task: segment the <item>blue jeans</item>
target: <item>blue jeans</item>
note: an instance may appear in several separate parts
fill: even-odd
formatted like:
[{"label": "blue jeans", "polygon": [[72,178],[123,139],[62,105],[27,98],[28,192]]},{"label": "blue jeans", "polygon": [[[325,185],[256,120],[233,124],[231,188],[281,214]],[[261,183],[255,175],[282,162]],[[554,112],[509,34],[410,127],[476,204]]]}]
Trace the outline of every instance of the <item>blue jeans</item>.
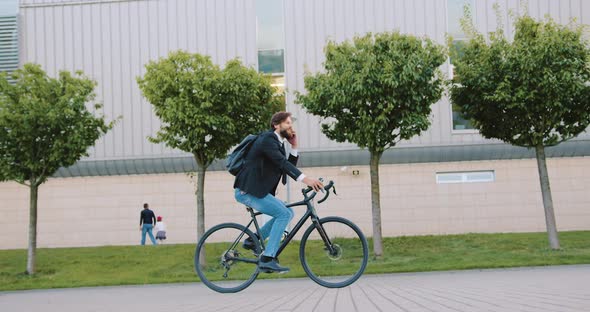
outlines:
[{"label": "blue jeans", "polygon": [[145,245],[146,235],[146,233],[150,235],[149,236],[151,240],[153,245],[155,245],[157,244],[154,237],[152,232],[153,226],[152,224],[143,224],[142,227],[142,234],[141,245]]},{"label": "blue jeans", "polygon": [[268,237],[269,239],[263,254],[269,257],[275,257],[284,231],[295,214],[292,209],[287,207],[283,202],[270,194],[268,194],[262,198],[258,198],[252,195],[243,192],[236,188],[235,191],[235,199],[239,202],[256,210],[272,217],[260,230],[261,239],[263,240]]}]

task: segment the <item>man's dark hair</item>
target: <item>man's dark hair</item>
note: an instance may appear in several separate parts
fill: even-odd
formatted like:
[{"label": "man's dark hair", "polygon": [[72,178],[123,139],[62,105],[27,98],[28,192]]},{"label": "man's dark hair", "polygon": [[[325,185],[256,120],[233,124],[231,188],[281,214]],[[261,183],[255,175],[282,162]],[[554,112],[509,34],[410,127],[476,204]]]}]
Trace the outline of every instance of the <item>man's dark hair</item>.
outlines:
[{"label": "man's dark hair", "polygon": [[270,125],[273,130],[275,128],[273,127],[283,122],[292,115],[290,112],[286,112],[282,111],[274,114],[271,119]]},{"label": "man's dark hair", "polygon": [[148,203],[144,203],[143,206],[144,210],[145,209],[149,207]]}]

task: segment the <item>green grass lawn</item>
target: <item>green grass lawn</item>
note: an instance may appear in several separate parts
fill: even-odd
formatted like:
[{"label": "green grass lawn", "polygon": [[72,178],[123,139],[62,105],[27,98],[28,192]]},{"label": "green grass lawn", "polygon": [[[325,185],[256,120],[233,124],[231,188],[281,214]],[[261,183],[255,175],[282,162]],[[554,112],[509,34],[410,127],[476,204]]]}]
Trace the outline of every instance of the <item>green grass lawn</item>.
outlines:
[{"label": "green grass lawn", "polygon": [[[194,245],[185,244],[181,245],[137,246],[112,246],[102,247],[37,249],[37,274],[30,276],[24,274],[26,263],[26,250],[0,250],[0,290],[9,290],[90,286],[141,284],[182,282],[194,282],[198,280],[193,268]],[[370,258],[365,274],[467,269],[590,263],[590,231],[560,232],[561,251],[549,250],[546,233],[469,234],[461,235],[396,237],[384,239],[384,256],[379,259]],[[291,272],[280,276],[282,278],[306,276],[299,262],[297,242],[291,246],[287,247],[280,257],[281,264],[291,267]],[[278,275],[260,274],[258,278],[277,278]]]}]

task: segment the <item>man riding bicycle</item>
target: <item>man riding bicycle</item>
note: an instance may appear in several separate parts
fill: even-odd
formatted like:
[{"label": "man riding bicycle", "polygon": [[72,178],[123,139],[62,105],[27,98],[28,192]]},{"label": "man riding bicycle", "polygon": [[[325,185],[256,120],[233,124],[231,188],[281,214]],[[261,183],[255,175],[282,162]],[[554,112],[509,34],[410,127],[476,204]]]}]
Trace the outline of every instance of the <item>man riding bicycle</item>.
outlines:
[{"label": "man riding bicycle", "polygon": [[[294,214],[291,208],[286,207],[285,203],[275,197],[276,189],[280,180],[286,184],[286,175],[313,188],[316,192],[323,188],[322,181],[305,176],[296,166],[298,159],[297,148],[298,144],[296,135],[292,125],[291,112],[278,112],[273,115],[270,123],[271,129],[260,134],[246,155],[243,169],[237,174],[234,182],[235,196],[237,201],[258,211],[273,217],[260,230],[261,239],[269,239],[266,248],[260,258],[259,267],[262,272],[288,272],[289,268],[280,266],[276,258],[276,254],[282,235],[292,218]],[[253,249],[256,244],[249,238],[244,241],[243,247],[247,249]],[[292,149],[287,159],[284,144],[285,140],[289,142]]]}]

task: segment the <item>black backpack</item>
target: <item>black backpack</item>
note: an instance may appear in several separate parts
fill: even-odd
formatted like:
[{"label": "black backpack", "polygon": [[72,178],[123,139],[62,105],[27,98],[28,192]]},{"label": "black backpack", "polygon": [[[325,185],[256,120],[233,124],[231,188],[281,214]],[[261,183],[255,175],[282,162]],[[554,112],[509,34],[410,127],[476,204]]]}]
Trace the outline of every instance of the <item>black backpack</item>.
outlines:
[{"label": "black backpack", "polygon": [[226,168],[231,174],[235,176],[241,171],[244,166],[246,156],[248,152],[259,135],[250,134],[245,138],[241,142],[226,159]]}]

